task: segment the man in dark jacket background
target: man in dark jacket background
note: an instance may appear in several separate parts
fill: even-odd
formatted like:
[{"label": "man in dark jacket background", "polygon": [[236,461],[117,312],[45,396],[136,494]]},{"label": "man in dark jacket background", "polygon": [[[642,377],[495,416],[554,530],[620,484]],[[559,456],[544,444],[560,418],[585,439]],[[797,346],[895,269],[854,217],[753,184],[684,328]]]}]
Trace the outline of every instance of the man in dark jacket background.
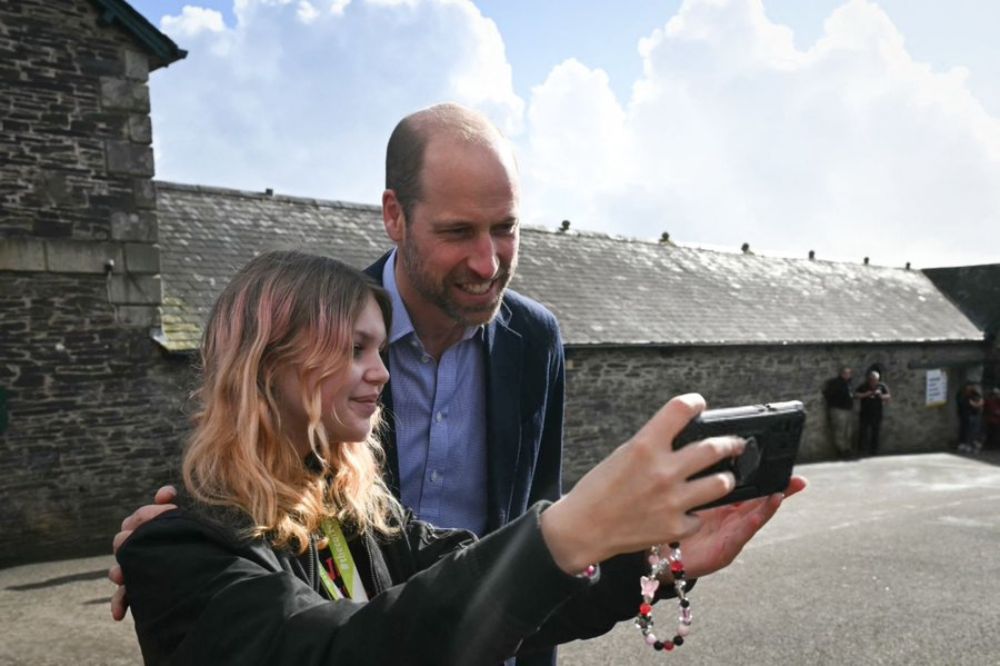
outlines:
[{"label": "man in dark jacket background", "polygon": [[879,371],[872,369],[867,374],[865,382],[856,388],[855,397],[860,400],[859,419],[859,434],[858,447],[860,455],[877,455],[879,447],[880,429],[883,413],[883,404],[892,399],[887,385],[880,381],[881,376]]},{"label": "man in dark jacket background", "polygon": [[832,441],[837,451],[842,458],[854,458],[856,454],[853,438],[853,420],[852,416],[854,400],[851,385],[852,369],[847,366],[841,366],[838,375],[828,380],[824,385],[823,392],[827,410],[828,423]]}]

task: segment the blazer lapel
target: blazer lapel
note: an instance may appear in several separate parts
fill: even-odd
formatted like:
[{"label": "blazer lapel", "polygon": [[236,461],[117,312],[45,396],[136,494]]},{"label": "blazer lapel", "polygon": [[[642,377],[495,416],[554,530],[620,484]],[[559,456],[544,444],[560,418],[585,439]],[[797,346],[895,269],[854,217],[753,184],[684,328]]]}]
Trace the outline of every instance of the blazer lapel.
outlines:
[{"label": "blazer lapel", "polygon": [[513,489],[521,446],[520,391],[522,368],[523,341],[520,334],[507,327],[511,313],[505,306],[501,306],[501,311],[485,329],[484,351],[486,356],[487,411],[488,509],[488,528],[491,532],[509,521]]},{"label": "blazer lapel", "polygon": [[[386,457],[383,469],[383,477],[390,490],[397,498],[401,498],[399,484],[399,470],[398,455],[395,437],[394,416],[392,406],[391,380],[383,388],[381,396],[382,414],[382,425],[379,431],[379,437]],[[383,286],[382,279],[383,270],[391,251],[383,255],[373,264],[366,268],[364,272],[379,286]],[[383,359],[391,374],[388,354],[386,353]]]},{"label": "blazer lapel", "polygon": [[[397,499],[401,499],[399,483],[399,465],[395,434],[392,394],[390,384],[386,383],[381,394],[382,414],[382,423],[379,432],[379,439],[385,454],[385,462],[383,466],[383,478],[390,490]],[[388,368],[388,353],[384,360]]]}]

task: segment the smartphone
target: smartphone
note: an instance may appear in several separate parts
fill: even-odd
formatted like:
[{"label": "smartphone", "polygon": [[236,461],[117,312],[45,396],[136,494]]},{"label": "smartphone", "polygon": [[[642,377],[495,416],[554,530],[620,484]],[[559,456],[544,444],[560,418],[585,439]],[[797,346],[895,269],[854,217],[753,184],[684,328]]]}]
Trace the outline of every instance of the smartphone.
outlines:
[{"label": "smartphone", "polygon": [[695,509],[699,510],[750,499],[784,491],[789,482],[798,451],[806,415],[802,402],[798,400],[738,407],[707,410],[691,421],[674,440],[674,448],[678,449],[693,442],[716,436],[734,435],[746,439],[746,447],[741,455],[721,461],[691,477],[696,478],[724,471],[732,472],[737,483],[735,489],[724,497]]}]

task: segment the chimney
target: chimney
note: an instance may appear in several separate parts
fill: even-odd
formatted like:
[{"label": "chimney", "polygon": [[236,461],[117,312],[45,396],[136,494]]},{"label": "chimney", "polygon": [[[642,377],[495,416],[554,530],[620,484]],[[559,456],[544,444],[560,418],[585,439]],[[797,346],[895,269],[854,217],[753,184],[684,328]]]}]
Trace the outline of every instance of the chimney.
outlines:
[{"label": "chimney", "polygon": [[569,230],[571,224],[569,220],[563,220],[561,223],[559,231],[561,232],[565,232]]},{"label": "chimney", "polygon": [[815,251],[813,250],[809,250],[808,255],[808,259],[811,260],[815,260]]},{"label": "chimney", "polygon": [[665,244],[672,244],[669,232],[663,231],[660,238],[658,243]]},{"label": "chimney", "polygon": [[741,247],[742,252],[745,254],[750,254],[750,247],[749,243],[745,242],[744,242]]},{"label": "chimney", "polygon": [[869,257],[865,256],[863,260],[863,264],[866,266],[869,265]]}]

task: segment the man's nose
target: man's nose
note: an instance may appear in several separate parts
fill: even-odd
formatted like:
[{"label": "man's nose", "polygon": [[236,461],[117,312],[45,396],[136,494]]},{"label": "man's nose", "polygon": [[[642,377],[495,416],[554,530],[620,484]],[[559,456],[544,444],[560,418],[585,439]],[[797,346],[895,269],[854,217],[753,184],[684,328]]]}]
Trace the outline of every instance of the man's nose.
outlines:
[{"label": "man's nose", "polygon": [[490,235],[485,235],[477,240],[468,261],[469,267],[474,274],[481,279],[491,279],[495,277],[499,268],[500,264],[499,258],[494,240]]}]

